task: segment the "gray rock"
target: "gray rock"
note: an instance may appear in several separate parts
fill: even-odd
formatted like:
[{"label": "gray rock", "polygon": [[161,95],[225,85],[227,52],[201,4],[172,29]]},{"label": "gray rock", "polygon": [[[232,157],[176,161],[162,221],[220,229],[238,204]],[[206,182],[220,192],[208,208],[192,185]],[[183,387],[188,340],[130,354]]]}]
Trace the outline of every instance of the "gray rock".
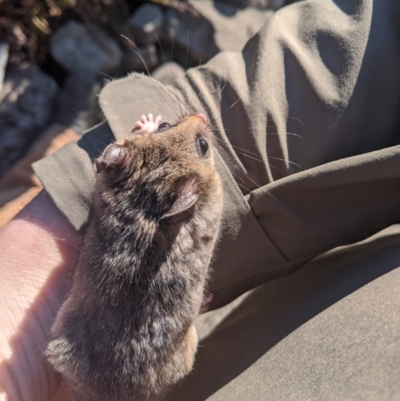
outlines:
[{"label": "gray rock", "polygon": [[286,4],[285,0],[269,0],[269,4],[268,8],[269,8],[273,10],[277,10],[281,8]]},{"label": "gray rock", "polygon": [[102,118],[102,114],[98,100],[98,95],[101,89],[101,84],[93,79],[84,78],[71,74],[67,79],[63,86],[58,98],[57,110],[55,114],[55,120],[54,122],[74,129],[77,133],[81,134],[88,129],[100,122]]},{"label": "gray rock", "polygon": [[[187,52],[190,58],[197,64],[200,60],[206,62],[219,52],[214,36],[215,30],[211,22],[205,17],[201,13],[197,16],[190,13],[183,13],[176,9],[167,9],[166,16],[166,33],[169,41],[174,43],[175,49],[183,54]],[[205,0],[204,3],[209,2]]]},{"label": "gray rock", "polygon": [[31,143],[41,132],[46,125],[52,120],[56,103],[56,97],[58,93],[58,87],[55,81],[50,77],[42,73],[31,67],[26,67],[10,66],[5,76],[4,85],[3,89],[0,93],[0,177],[25,153]]},{"label": "gray rock", "polygon": [[158,43],[158,38],[162,35],[165,16],[160,6],[153,4],[146,3],[138,8],[129,20],[134,39],[139,43],[143,45]]},{"label": "gray rock", "polygon": [[150,44],[144,47],[138,47],[133,49],[127,50],[123,53],[123,59],[122,63],[124,71],[124,73],[135,71],[138,72],[146,72],[150,71],[156,67],[159,63],[157,54],[157,50],[154,44]]},{"label": "gray rock", "polygon": [[151,73],[152,77],[156,79],[165,85],[172,85],[175,80],[180,78],[185,75],[185,70],[181,66],[174,62],[166,62],[157,68]]},{"label": "gray rock", "polygon": [[119,66],[121,59],[121,51],[118,46],[107,34],[97,27],[93,25],[89,25],[85,26],[75,21],[70,21],[55,32],[51,39],[51,53],[54,58],[68,70],[73,73],[82,77],[95,75],[98,71],[101,73],[107,73]]},{"label": "gray rock", "polygon": [[242,8],[250,7],[257,8],[263,10],[269,8],[269,5],[270,1],[268,0],[241,0],[238,2],[240,2],[239,6]]},{"label": "gray rock", "polygon": [[207,0],[191,0],[190,3],[197,12],[199,16],[196,16],[192,13],[183,13],[175,9],[169,9],[166,14],[166,29],[171,41],[173,40],[177,47],[185,54],[188,48],[189,57],[197,63],[200,62],[204,63],[220,51],[240,51],[250,37],[256,33],[269,18],[273,12],[269,10],[260,10],[253,8],[242,9],[235,6],[217,1]]},{"label": "gray rock", "polygon": [[245,8],[249,7],[256,8],[262,10],[269,9],[276,10],[284,6],[285,4],[285,0],[219,0],[222,1],[222,2],[236,6],[240,8]]},{"label": "gray rock", "polygon": [[0,43],[0,92],[2,91],[5,72],[8,60],[9,48],[8,44],[4,43]]}]

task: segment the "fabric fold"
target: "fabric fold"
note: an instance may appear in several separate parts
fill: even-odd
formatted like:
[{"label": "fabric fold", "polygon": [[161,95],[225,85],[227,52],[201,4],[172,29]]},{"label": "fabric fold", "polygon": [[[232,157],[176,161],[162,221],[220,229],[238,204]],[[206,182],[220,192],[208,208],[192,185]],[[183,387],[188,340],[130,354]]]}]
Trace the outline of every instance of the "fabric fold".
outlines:
[{"label": "fabric fold", "polygon": [[101,152],[114,138],[107,123],[103,123],[88,131],[79,141],[70,143],[51,155],[33,164],[32,168],[42,183],[44,188],[55,204],[76,230],[82,233],[88,220],[95,177],[93,163],[94,159],[101,154]]},{"label": "fabric fold", "polygon": [[223,305],[250,288],[292,271],[313,257],[345,243],[357,241],[399,220],[400,180],[399,139],[400,75],[400,26],[397,21],[400,10],[400,2],[363,0],[353,1],[307,0],[284,7],[270,18],[268,22],[247,44],[242,52],[228,52],[219,54],[203,66],[189,70],[184,78],[165,86],[147,76],[136,74],[109,83],[100,94],[100,104],[107,119],[106,123],[89,132],[78,145],[72,145],[35,165],[35,170],[55,203],[77,229],[82,229],[89,216],[91,192],[94,176],[91,161],[113,138],[121,139],[129,135],[137,119],[149,112],[162,115],[164,121],[174,123],[191,112],[202,112],[207,114],[215,132],[217,147],[217,166],[224,182],[225,200],[221,236],[212,267],[211,289],[214,293],[213,308]]},{"label": "fabric fold", "polygon": [[359,241],[388,226],[400,222],[400,145],[336,161],[284,178],[252,192],[248,197],[250,205],[262,229],[274,242],[290,262],[315,256],[338,246]]}]

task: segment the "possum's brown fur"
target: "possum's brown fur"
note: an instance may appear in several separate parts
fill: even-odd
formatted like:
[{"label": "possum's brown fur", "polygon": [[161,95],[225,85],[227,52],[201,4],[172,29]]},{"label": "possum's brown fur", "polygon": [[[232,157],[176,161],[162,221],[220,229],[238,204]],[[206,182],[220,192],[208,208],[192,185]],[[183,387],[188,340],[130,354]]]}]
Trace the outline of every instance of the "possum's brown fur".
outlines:
[{"label": "possum's brown fur", "polygon": [[[222,206],[222,186],[214,165],[212,135],[203,118],[190,116],[164,132],[151,134],[139,133],[119,143],[110,145],[97,161],[98,169],[90,221],[76,264],[71,292],[57,315],[46,354],[53,367],[64,376],[79,401],[141,401],[155,399],[192,370],[197,344],[197,334],[192,324],[201,307],[211,257],[218,233]],[[205,139],[209,145],[208,153],[204,156],[199,147],[199,138]],[[198,198],[192,206],[185,204],[189,194]]]}]

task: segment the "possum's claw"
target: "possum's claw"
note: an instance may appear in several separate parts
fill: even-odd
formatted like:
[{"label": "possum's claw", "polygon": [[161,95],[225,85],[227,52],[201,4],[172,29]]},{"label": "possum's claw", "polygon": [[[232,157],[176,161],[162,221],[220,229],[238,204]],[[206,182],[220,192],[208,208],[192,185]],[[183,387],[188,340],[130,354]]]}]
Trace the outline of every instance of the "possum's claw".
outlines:
[{"label": "possum's claw", "polygon": [[133,131],[136,134],[148,134],[153,133],[158,131],[158,128],[160,124],[162,116],[158,115],[155,119],[152,113],[149,113],[147,117],[145,116],[147,115],[142,115],[139,120],[135,123]]}]

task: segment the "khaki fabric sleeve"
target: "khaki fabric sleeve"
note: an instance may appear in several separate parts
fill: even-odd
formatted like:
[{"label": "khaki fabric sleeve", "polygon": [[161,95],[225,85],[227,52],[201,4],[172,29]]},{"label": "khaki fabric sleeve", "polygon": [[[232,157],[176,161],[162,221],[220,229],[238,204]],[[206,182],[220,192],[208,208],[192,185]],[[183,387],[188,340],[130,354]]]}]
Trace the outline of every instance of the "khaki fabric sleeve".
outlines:
[{"label": "khaki fabric sleeve", "polygon": [[400,227],[393,226],[362,242],[335,249],[312,260],[290,275],[270,281],[247,293],[225,307],[200,316],[196,324],[201,341],[196,357],[195,370],[180,385],[173,389],[163,401],[270,401],[391,401],[400,399],[400,366],[398,362],[400,354],[399,330],[400,312]]},{"label": "khaki fabric sleeve", "polygon": [[66,216],[69,221],[76,230],[81,232],[84,230],[88,217],[90,209],[92,192],[95,178],[93,166],[94,159],[99,156],[104,148],[115,139],[107,123],[103,123],[87,132],[79,141],[68,144],[53,154],[33,164],[33,169],[40,179],[45,189],[61,212]]},{"label": "khaki fabric sleeve", "polygon": [[[222,306],[245,291],[273,278],[289,273],[315,256],[337,246],[364,238],[386,226],[400,221],[400,149],[398,145],[398,112],[400,105],[400,31],[399,17],[400,3],[383,0],[376,2],[369,0],[350,1],[306,0],[286,7],[275,13],[257,35],[252,38],[241,52],[220,53],[204,66],[189,70],[184,78],[167,87],[148,77],[137,74],[109,83],[101,93],[100,103],[114,137],[120,139],[129,134],[136,120],[144,113],[162,114],[164,121],[174,122],[185,114],[201,111],[208,115],[215,132],[219,156],[216,161],[224,183],[225,202],[221,237],[214,262],[211,289],[214,294],[213,308]],[[88,218],[93,174],[87,149],[74,145],[54,157],[45,167],[35,167],[47,190],[61,210],[79,230]],[[68,178],[64,190],[54,184],[57,179],[60,183],[67,172],[74,179]],[[99,137],[103,126],[92,131],[93,137]]]}]

